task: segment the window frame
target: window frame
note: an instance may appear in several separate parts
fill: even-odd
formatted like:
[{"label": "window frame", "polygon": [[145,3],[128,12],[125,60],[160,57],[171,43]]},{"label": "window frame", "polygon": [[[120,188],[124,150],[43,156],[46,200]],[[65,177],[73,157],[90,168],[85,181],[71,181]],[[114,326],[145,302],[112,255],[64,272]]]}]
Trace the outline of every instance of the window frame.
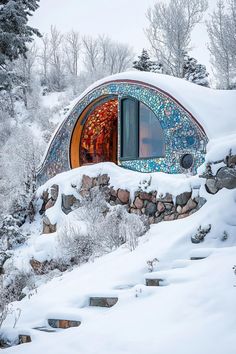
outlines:
[{"label": "window frame", "polygon": [[[165,153],[166,147],[165,149],[164,133],[163,129],[156,115],[151,108],[141,101],[132,97],[128,96],[124,96],[119,100],[119,104],[120,120],[119,118],[120,123],[120,127],[119,129],[120,133],[119,144],[120,142],[119,153],[120,157],[119,158],[120,161],[144,160],[163,158],[165,158]],[[158,156],[154,155],[149,157],[140,157],[139,155],[140,141],[140,103],[144,104],[154,115],[158,121],[160,125],[162,131],[163,137],[163,154],[162,156]],[[137,106],[136,108],[136,112],[138,121],[136,134],[137,142],[136,157],[122,157],[123,150],[123,101],[125,100],[127,99],[131,100],[135,102]]]},{"label": "window frame", "polygon": [[[138,158],[139,152],[139,101],[136,99],[128,96],[124,96],[120,101],[120,150],[120,160],[124,161],[135,160]],[[125,101],[126,100],[130,100],[134,102],[135,104],[135,113],[137,118],[138,116],[138,120],[136,128],[136,133],[135,131],[136,137],[137,141],[136,139],[137,144],[136,149],[136,156],[134,157],[123,157],[123,131],[124,127],[123,120],[123,101]]]}]

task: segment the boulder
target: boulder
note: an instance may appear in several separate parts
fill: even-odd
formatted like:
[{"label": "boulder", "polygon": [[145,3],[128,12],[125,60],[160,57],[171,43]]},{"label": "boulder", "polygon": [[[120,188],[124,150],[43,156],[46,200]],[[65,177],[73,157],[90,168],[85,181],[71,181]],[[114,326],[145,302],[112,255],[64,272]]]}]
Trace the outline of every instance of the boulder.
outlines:
[{"label": "boulder", "polygon": [[43,198],[43,201],[47,202],[49,199],[49,195],[48,190],[44,191],[43,192],[41,198],[42,200]]},{"label": "boulder", "polygon": [[180,214],[182,213],[182,208],[179,204],[176,209],[177,213]]},{"label": "boulder", "polygon": [[228,156],[227,155],[224,161],[228,168],[229,167],[235,167],[236,165],[236,155],[231,155],[231,150],[230,153]]},{"label": "boulder", "polygon": [[182,213],[184,214],[196,208],[197,207],[197,203],[193,200],[190,198],[187,203],[182,209]]},{"label": "boulder", "polygon": [[176,197],[176,204],[182,206],[186,205],[188,201],[191,197],[191,194],[193,193],[189,192],[185,192],[183,193],[182,193]]},{"label": "boulder", "polygon": [[157,209],[159,213],[163,213],[161,212],[165,211],[165,206],[163,202],[158,202],[157,205]]},{"label": "boulder", "polygon": [[86,175],[83,175],[81,185],[81,190],[90,190],[93,186],[93,178],[90,177]]},{"label": "boulder", "polygon": [[33,258],[30,260],[30,264],[33,269],[35,274],[40,275],[44,274],[45,272],[45,262],[40,262]]},{"label": "boulder", "polygon": [[135,207],[138,209],[142,209],[143,208],[143,204],[144,204],[142,199],[141,199],[138,197],[136,197],[134,203]]},{"label": "boulder", "polygon": [[48,234],[56,232],[56,224],[51,224],[50,220],[49,219],[47,216],[44,216],[43,221],[43,234]]},{"label": "boulder", "polygon": [[54,206],[55,204],[55,200],[53,200],[52,198],[50,199],[49,200],[46,204],[45,206],[45,210],[46,210]]},{"label": "boulder", "polygon": [[167,193],[165,196],[161,195],[157,196],[156,201],[168,202],[173,202],[173,198],[171,194]]},{"label": "boulder", "polygon": [[59,191],[59,186],[57,184],[53,184],[50,189],[50,194],[52,199],[55,201],[57,200]]},{"label": "boulder", "polygon": [[199,209],[206,203],[206,199],[202,197],[198,197],[200,196],[196,197],[195,196],[194,201],[196,201],[197,205],[197,209]]},{"label": "boulder", "polygon": [[172,214],[166,215],[164,217],[164,221],[170,221],[175,220],[175,215],[173,212]]},{"label": "boulder", "polygon": [[130,196],[130,195],[129,191],[121,189],[119,189],[118,192],[118,194],[117,194],[120,201],[124,204],[128,204]]},{"label": "boulder", "polygon": [[213,178],[209,178],[211,179],[207,179],[206,182],[205,186],[208,193],[212,194],[216,194],[219,190],[219,188],[216,183],[216,180]]},{"label": "boulder", "polygon": [[143,191],[139,193],[139,195],[140,199],[144,200],[151,201],[153,196],[152,193],[143,192]]},{"label": "boulder", "polygon": [[117,190],[115,190],[115,189],[111,187],[110,190],[110,195],[114,197],[117,197]]},{"label": "boulder", "polygon": [[68,195],[62,194],[62,206],[61,204],[62,209],[65,214],[68,214],[72,211],[72,207],[75,205],[73,204],[78,204],[79,207],[79,200],[76,199],[74,195]]},{"label": "boulder", "polygon": [[106,174],[102,174],[104,175],[99,175],[97,179],[98,184],[99,186],[101,185],[105,186],[103,185],[108,185],[110,180],[110,177]]},{"label": "boulder", "polygon": [[164,205],[166,210],[169,211],[173,209],[174,207],[172,203],[166,203],[165,201]]},{"label": "boulder", "polygon": [[155,203],[149,202],[148,202],[145,209],[145,214],[148,216],[154,216],[157,210],[157,205]]},{"label": "boulder", "polygon": [[223,188],[232,189],[236,188],[236,170],[235,168],[225,167],[221,167],[223,168],[219,169],[216,175],[216,188],[221,189]]}]

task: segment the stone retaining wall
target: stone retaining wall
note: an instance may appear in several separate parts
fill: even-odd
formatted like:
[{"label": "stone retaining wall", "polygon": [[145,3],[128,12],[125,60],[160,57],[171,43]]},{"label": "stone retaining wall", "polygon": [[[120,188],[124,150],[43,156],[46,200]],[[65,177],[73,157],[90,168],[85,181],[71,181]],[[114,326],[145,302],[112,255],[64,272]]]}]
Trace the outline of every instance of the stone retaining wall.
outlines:
[{"label": "stone retaining wall", "polygon": [[[108,203],[112,205],[120,204],[127,207],[128,212],[146,216],[150,224],[157,223],[163,221],[167,221],[185,218],[200,209],[201,206],[206,202],[204,198],[192,196],[192,192],[185,192],[179,195],[175,199],[170,193],[163,196],[158,195],[157,191],[148,192],[141,190],[136,191],[133,200],[131,200],[130,191],[123,189],[114,189],[109,183],[110,177],[106,174],[94,178],[84,175],[82,179],[81,187],[78,191],[75,185],[74,187],[81,198],[89,196],[92,188],[97,187],[103,194]],[[44,214],[46,210],[53,207],[59,195],[59,185],[52,185],[49,191],[44,191],[41,197],[43,201],[42,207],[39,213]],[[80,198],[77,199],[74,195],[69,195],[61,194],[61,208],[64,213],[67,214],[80,206]],[[56,231],[56,225],[52,225],[48,217],[44,215],[43,220],[43,233],[51,233]]]}]

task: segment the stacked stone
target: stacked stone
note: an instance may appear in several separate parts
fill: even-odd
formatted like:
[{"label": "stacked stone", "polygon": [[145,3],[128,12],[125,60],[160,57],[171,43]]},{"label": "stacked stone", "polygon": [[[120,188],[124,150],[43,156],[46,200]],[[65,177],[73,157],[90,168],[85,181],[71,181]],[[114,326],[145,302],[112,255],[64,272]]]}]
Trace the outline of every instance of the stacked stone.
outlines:
[{"label": "stacked stone", "polygon": [[140,215],[144,214],[144,215],[148,216],[150,224],[157,223],[164,221],[169,221],[179,219],[181,219],[190,215],[197,211],[204,202],[203,198],[196,198],[192,199],[192,192],[186,192],[181,194],[177,196],[175,202],[173,196],[168,193],[164,196],[158,196],[156,191],[148,193],[142,191],[136,192],[134,201],[130,207],[130,212]]},{"label": "stacked stone", "polygon": [[[164,196],[158,195],[157,191],[148,192],[140,190],[135,193],[134,200],[131,202],[130,191],[123,189],[115,189],[109,185],[110,177],[106,174],[95,177],[91,177],[84,175],[82,179],[81,187],[77,191],[77,186],[72,186],[81,197],[88,197],[92,188],[97,187],[103,194],[108,203],[115,205],[119,204],[127,206],[128,212],[137,214],[138,215],[145,215],[148,219],[150,224],[157,223],[164,221],[168,221],[185,218],[198,210],[205,203],[205,199],[200,197],[192,197],[192,192],[185,192],[179,195],[174,199],[172,195],[168,193]],[[44,192],[42,197],[43,201],[43,206],[40,211],[43,212],[54,205],[58,197],[58,191],[59,189],[57,185],[53,185],[49,191]],[[73,195],[66,195],[62,194],[61,199],[61,206],[62,210],[66,215],[74,209],[78,208],[80,204],[79,197],[78,199]],[[44,216],[43,221],[43,233],[48,233],[55,232],[56,228],[56,225],[51,225],[50,221],[47,216]]]}]

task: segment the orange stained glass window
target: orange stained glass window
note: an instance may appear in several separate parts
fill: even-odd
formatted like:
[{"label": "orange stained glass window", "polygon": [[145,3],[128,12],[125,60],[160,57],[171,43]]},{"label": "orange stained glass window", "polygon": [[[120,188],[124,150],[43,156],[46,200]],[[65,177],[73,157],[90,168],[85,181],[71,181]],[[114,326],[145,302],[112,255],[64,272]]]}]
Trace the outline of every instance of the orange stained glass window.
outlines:
[{"label": "orange stained glass window", "polygon": [[118,110],[118,99],[112,99],[107,101],[96,107],[88,117],[84,125],[81,138],[80,151],[80,157],[81,165],[100,162],[111,161],[116,162],[117,148],[117,132]]}]

